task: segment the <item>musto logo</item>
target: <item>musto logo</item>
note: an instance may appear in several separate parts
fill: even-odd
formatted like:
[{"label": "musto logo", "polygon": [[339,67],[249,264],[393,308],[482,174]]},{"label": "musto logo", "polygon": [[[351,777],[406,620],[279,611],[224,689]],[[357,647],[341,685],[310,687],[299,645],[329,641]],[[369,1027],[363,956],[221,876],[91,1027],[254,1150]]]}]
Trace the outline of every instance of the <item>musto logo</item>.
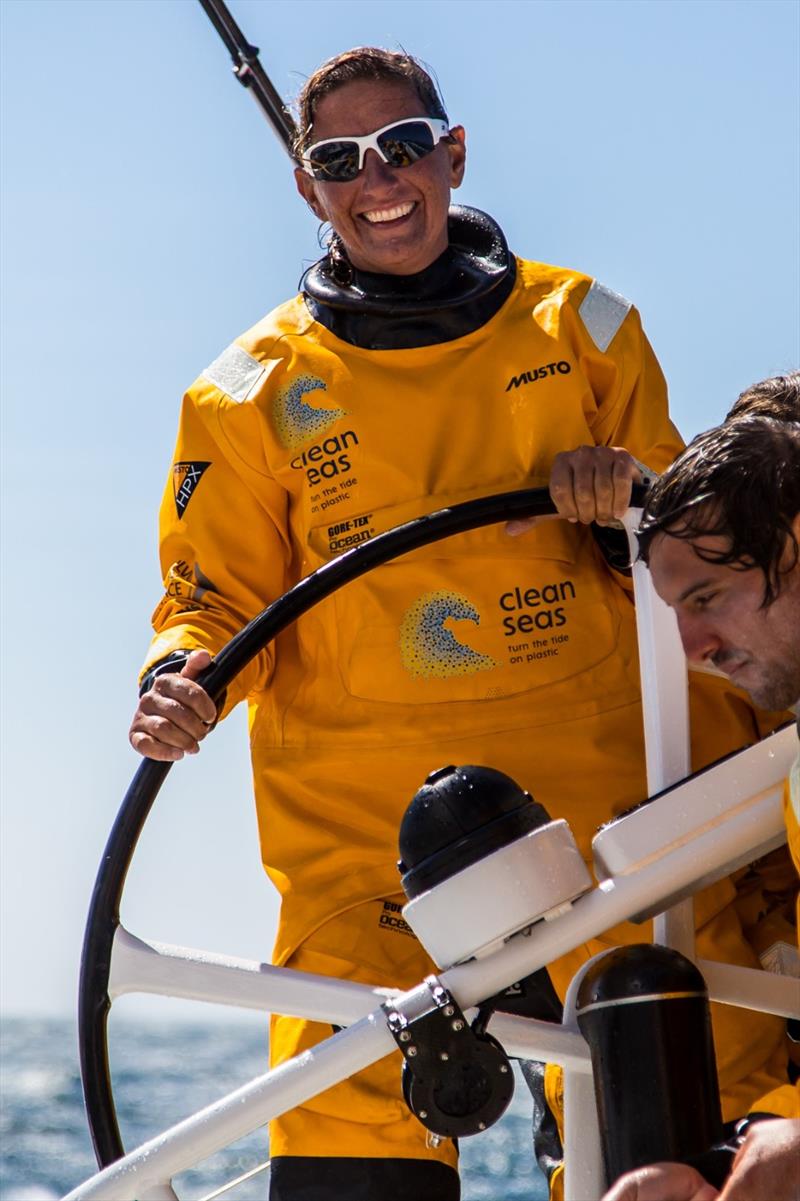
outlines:
[{"label": "musto logo", "polygon": [[178,520],[182,518],[190,500],[205,471],[211,465],[210,461],[181,461],[173,464],[173,491]]},{"label": "musto logo", "polygon": [[563,375],[571,373],[571,367],[568,361],[562,361],[552,362],[520,373],[511,377],[506,387],[505,392],[544,379],[557,373]]},{"label": "musto logo", "polygon": [[326,384],[320,379],[310,376],[301,376],[278,391],[273,404],[273,416],[278,437],[285,448],[292,450],[300,447],[316,436],[321,435],[339,419],[347,414],[344,409],[337,408],[331,409],[317,408],[305,402],[303,398],[308,392],[326,390]]},{"label": "musto logo", "polygon": [[480,615],[467,598],[447,589],[425,594],[412,604],[403,617],[400,630],[400,646],[402,663],[411,676],[442,679],[471,674],[498,666],[497,662],[489,656],[477,652],[459,641],[445,625],[448,620],[468,620],[480,624]]}]

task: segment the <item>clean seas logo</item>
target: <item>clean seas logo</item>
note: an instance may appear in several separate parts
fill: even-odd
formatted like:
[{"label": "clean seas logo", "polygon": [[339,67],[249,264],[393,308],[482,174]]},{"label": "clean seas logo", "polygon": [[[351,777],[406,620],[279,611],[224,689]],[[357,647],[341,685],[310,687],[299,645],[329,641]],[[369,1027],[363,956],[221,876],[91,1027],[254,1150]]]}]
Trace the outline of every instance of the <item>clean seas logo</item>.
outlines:
[{"label": "clean seas logo", "polygon": [[173,485],[174,497],[178,519],[182,518],[190,500],[194,493],[206,469],[211,465],[209,461],[181,461],[173,464]]},{"label": "clean seas logo", "polygon": [[495,660],[458,641],[445,624],[449,620],[468,620],[480,625],[480,614],[466,597],[446,589],[425,594],[416,600],[405,613],[400,627],[400,648],[403,665],[411,675],[417,677],[443,679],[471,674],[499,666]]},{"label": "clean seas logo", "polygon": [[302,398],[307,394],[316,391],[325,391],[327,387],[324,381],[312,376],[302,375],[279,390],[273,403],[273,415],[278,437],[285,448],[291,450],[298,449],[312,439],[325,433],[337,420],[346,415],[346,411],[340,408],[329,409],[313,407]]},{"label": "clean seas logo", "polygon": [[359,441],[354,430],[346,430],[340,435],[330,435],[320,443],[316,443],[291,460],[291,469],[304,471],[309,485],[315,487],[340,475],[346,474],[352,470],[351,458],[348,453],[350,446],[357,446]]}]

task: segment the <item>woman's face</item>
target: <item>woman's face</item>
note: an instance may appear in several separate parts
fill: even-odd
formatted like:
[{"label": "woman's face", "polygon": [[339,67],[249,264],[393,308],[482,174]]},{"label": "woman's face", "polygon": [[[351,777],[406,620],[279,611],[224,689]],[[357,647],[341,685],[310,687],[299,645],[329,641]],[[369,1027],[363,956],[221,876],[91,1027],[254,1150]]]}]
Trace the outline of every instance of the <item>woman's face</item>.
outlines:
[{"label": "woman's face", "polygon": [[[357,269],[386,274],[413,274],[430,265],[448,246],[447,221],[451,188],[458,187],[464,174],[465,152],[464,129],[458,125],[451,130],[453,141],[441,141],[431,153],[406,168],[392,168],[371,148],[366,154],[363,167],[356,179],[346,182],[321,182],[297,168],[295,175],[298,190],[320,220],[330,223],[343,242],[350,260]],[[424,115],[422,103],[413,88],[400,81],[362,81],[345,84],[322,98],[315,111],[312,142],[340,136],[369,134],[393,121]]]}]

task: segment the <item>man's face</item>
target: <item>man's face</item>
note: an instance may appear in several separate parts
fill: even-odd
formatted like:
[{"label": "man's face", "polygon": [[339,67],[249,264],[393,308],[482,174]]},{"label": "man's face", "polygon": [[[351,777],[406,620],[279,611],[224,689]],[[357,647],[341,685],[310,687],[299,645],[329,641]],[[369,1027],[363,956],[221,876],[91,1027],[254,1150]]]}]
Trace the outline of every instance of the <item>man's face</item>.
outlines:
[{"label": "man's face", "polygon": [[[451,129],[453,141],[441,141],[431,153],[408,167],[394,168],[384,162],[373,149],[367,151],[362,171],[349,182],[321,182],[298,169],[294,172],[298,190],[321,221],[329,222],[341,238],[355,268],[382,274],[413,274],[429,266],[448,247],[447,223],[451,188],[460,185],[465,164],[464,131],[460,126]],[[314,118],[313,141],[351,135],[366,135],[392,122],[423,115],[423,105],[413,88],[400,81],[362,81],[345,84],[320,99]]]},{"label": "man's face", "polygon": [[[694,550],[721,552],[728,550],[728,540],[719,536],[703,536],[690,541],[658,534],[651,543],[649,565],[654,585],[660,597],[675,610],[684,649],[689,660],[715,666],[765,708],[785,709],[800,699],[800,566],[796,565],[789,574],[781,576],[781,590],[775,602],[763,609],[764,577],[760,569],[741,570],[704,560]],[[794,523],[795,537],[800,536],[800,514]]]}]

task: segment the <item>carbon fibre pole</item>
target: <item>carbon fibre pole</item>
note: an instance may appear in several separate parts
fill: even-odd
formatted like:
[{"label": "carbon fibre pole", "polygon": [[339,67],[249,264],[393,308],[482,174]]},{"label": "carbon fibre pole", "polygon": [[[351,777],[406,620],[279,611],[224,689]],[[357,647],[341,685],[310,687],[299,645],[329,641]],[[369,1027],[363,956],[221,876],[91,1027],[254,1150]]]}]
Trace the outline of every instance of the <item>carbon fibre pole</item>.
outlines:
[{"label": "carbon fibre pole", "polygon": [[241,85],[249,89],[267,120],[291,157],[297,131],[294,121],[282,99],[264,70],[259,59],[259,49],[248,42],[223,0],[198,0],[222,40],[232,59],[234,75]]}]

